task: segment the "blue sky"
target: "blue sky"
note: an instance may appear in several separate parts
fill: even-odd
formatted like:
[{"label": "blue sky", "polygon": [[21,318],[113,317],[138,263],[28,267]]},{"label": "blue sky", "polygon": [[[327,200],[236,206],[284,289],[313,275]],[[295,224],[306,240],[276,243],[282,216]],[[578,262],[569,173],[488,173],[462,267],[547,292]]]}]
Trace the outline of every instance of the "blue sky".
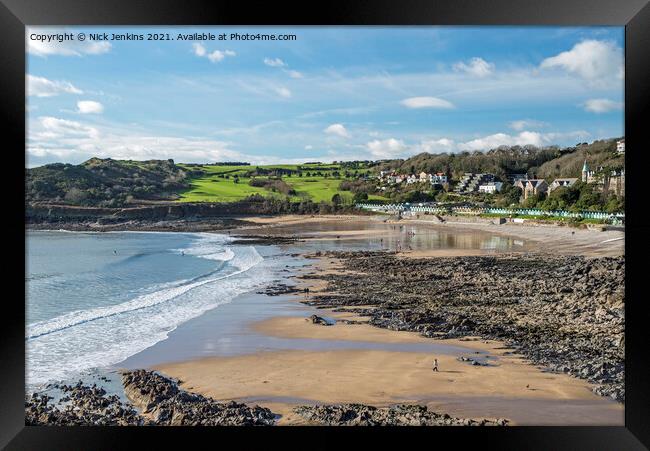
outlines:
[{"label": "blue sky", "polygon": [[[27,165],[34,166],[57,161],[79,163],[93,156],[136,159],[171,158],[179,162],[245,161],[264,163],[394,158],[429,152],[486,150],[503,144],[566,145],[623,135],[623,54],[624,32],[622,27],[232,27],[112,27],[32,28],[27,29]],[[174,38],[181,32],[295,34],[296,41],[75,41],[44,43],[30,39],[31,34],[83,33],[169,33]]]}]

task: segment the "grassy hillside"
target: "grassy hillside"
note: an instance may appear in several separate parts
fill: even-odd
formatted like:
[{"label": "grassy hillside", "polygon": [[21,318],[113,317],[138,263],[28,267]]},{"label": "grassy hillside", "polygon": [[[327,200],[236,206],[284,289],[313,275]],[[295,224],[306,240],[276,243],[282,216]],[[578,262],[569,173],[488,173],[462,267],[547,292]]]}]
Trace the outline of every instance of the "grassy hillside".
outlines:
[{"label": "grassy hillside", "polygon": [[[552,180],[558,177],[579,177],[585,157],[591,169],[621,169],[624,164],[624,156],[616,153],[616,139],[609,139],[562,149],[557,147],[537,148],[530,146],[502,147],[485,152],[449,154],[433,154],[423,153],[404,160],[291,164],[255,166],[239,163],[219,164],[175,164],[173,160],[128,161],[93,158],[79,165],[56,163],[26,170],[26,198],[27,202],[44,201],[75,205],[115,207],[146,200],[177,200],[183,202],[234,202],[253,196],[292,202],[330,202],[337,195],[336,203],[346,205],[351,204],[355,195],[359,199],[380,200],[418,202],[453,196],[428,186],[419,185],[390,187],[386,191],[379,190],[375,179],[367,176],[376,175],[379,170],[396,170],[403,173],[444,172],[455,182],[466,172],[488,172],[504,180],[508,174],[517,173]],[[510,204],[514,195],[504,201]]]},{"label": "grassy hillside", "polygon": [[188,187],[187,180],[194,173],[175,164],[172,160],[159,160],[137,161],[92,158],[79,165],[56,163],[26,170],[26,198],[28,202],[45,201],[76,205],[120,206],[135,200],[160,200],[177,198],[177,192]]},{"label": "grassy hillside", "polygon": [[[261,187],[250,185],[251,179],[272,177],[279,178],[293,190],[288,196],[291,201],[310,200],[314,202],[330,202],[333,196],[338,193],[346,201],[351,202],[353,195],[348,191],[339,190],[340,181],[354,179],[354,172],[342,168],[340,164],[305,164],[300,165],[233,166],[191,166],[193,170],[203,171],[202,175],[193,177],[189,182],[190,187],[180,193],[181,201],[190,202],[228,202],[241,200],[251,195],[256,194],[268,197],[284,197],[285,193],[274,191]],[[371,194],[370,199],[385,200],[380,196]]]}]

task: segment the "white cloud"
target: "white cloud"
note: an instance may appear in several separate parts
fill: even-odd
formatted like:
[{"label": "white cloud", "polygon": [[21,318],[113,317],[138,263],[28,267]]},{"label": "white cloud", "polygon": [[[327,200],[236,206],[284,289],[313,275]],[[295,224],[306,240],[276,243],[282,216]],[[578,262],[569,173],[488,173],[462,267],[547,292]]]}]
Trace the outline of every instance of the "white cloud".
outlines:
[{"label": "white cloud", "polygon": [[198,43],[194,43],[192,46],[194,50],[194,54],[197,56],[201,57],[205,56],[207,52],[205,48],[202,44]]},{"label": "white cloud", "polygon": [[278,87],[274,88],[274,90],[278,95],[284,98],[290,98],[292,95],[291,91],[288,88],[284,87]]},{"label": "white cloud", "polygon": [[508,124],[509,127],[517,131],[521,131],[527,128],[529,129],[534,128],[539,128],[547,126],[548,124],[544,122],[530,119],[525,119],[523,120],[519,120],[513,121]]},{"label": "white cloud", "polygon": [[498,133],[458,144],[457,149],[463,151],[473,151],[475,150],[484,151],[496,148],[500,146],[509,146],[520,145],[518,146],[532,145],[542,147],[556,144],[559,139],[574,138],[585,138],[590,135],[587,131],[581,130],[577,131],[558,133],[542,133],[531,131],[522,131],[516,135],[512,135],[504,133]]},{"label": "white cloud", "polygon": [[288,64],[279,58],[267,58],[269,57],[263,59],[264,64],[271,67],[281,68],[285,73],[289,75],[290,78],[299,79],[303,78],[303,74],[299,71],[287,69]]},{"label": "white cloud", "polygon": [[454,105],[450,102],[443,99],[438,98],[434,97],[413,97],[402,100],[401,104],[409,108],[454,108]]},{"label": "white cloud", "polygon": [[600,113],[605,113],[610,111],[621,110],[623,107],[623,103],[614,101],[607,99],[602,98],[600,99],[590,99],[586,101],[583,105],[585,111],[599,114]]},{"label": "white cloud", "polygon": [[65,81],[55,81],[42,77],[35,76],[27,74],[27,92],[28,96],[45,97],[49,97],[58,95],[62,93],[77,94],[83,94],[83,91],[77,88],[70,83]]},{"label": "white cloud", "polygon": [[343,125],[339,123],[335,123],[327,127],[324,131],[327,134],[339,136],[345,138],[349,138],[350,136],[347,130]]},{"label": "white cloud", "polygon": [[498,133],[469,141],[458,145],[459,150],[465,150],[469,151],[478,150],[487,150],[499,147],[499,146],[528,145],[542,146],[544,142],[541,134],[536,132],[527,131],[523,131],[517,135],[511,135],[504,133]]},{"label": "white cloud", "polygon": [[453,70],[460,72],[465,72],[474,76],[479,77],[485,77],[493,73],[495,65],[484,60],[478,57],[474,57],[467,63],[463,62],[459,62],[453,65]]},{"label": "white cloud", "polygon": [[394,138],[382,140],[376,140],[369,142],[364,146],[369,153],[369,158],[378,158],[382,159],[407,157],[424,152],[435,154],[440,153],[452,153],[460,151],[486,151],[500,146],[531,145],[542,147],[556,144],[558,139],[584,139],[590,135],[585,131],[577,131],[562,133],[539,133],[531,131],[523,131],[518,134],[512,135],[505,133],[498,133],[464,142],[457,142],[449,138],[423,140],[418,143],[410,144]]},{"label": "white cloud", "polygon": [[29,128],[28,145],[28,156],[48,161],[67,160],[82,161],[93,156],[136,160],[173,158],[185,162],[198,162],[228,160],[241,160],[243,156],[238,152],[231,149],[229,143],[200,138],[182,138],[144,134],[133,134],[128,130],[98,129],[78,122],[52,117],[41,117]]},{"label": "white cloud", "polygon": [[313,149],[313,146],[311,145],[307,145],[303,148],[306,150],[310,150]]},{"label": "white cloud", "polygon": [[36,136],[40,138],[52,139],[63,138],[72,136],[77,137],[95,138],[98,137],[98,131],[96,128],[85,125],[78,122],[48,116],[44,116],[39,118],[41,129]]},{"label": "white cloud", "polygon": [[384,159],[389,158],[395,158],[404,154],[408,151],[409,147],[401,140],[393,138],[382,140],[374,140],[367,143],[366,146],[373,157]]},{"label": "white cloud", "polygon": [[622,49],[612,41],[585,40],[574,46],[571,50],[563,52],[557,55],[543,60],[540,67],[543,69],[558,68],[579,76],[593,85],[607,85],[613,83],[619,83],[623,77],[624,65],[624,57]]},{"label": "white cloud", "polygon": [[226,56],[236,56],[236,52],[229,50],[220,51],[222,50],[216,50],[209,52],[201,43],[195,43],[192,45],[194,54],[199,57],[205,57],[214,63],[222,61]]},{"label": "white cloud", "polygon": [[282,67],[286,66],[286,63],[279,58],[270,58],[266,57],[268,58],[264,58],[263,62],[267,65],[273,67]]},{"label": "white cloud", "polygon": [[102,104],[95,101],[86,100],[82,101],[77,101],[77,108],[78,108],[77,112],[81,114],[98,114],[103,112],[104,108]]},{"label": "white cloud", "polygon": [[291,78],[298,79],[303,78],[303,74],[301,72],[293,70],[288,70],[287,72]]},{"label": "white cloud", "polygon": [[51,55],[70,56],[97,55],[109,52],[112,46],[109,42],[103,41],[92,41],[88,40],[82,41],[77,40],[60,42],[56,41],[47,42],[31,39],[30,35],[40,35],[45,34],[50,35],[70,33],[70,30],[51,29],[53,28],[41,29],[29,27],[26,32],[27,48],[28,53],[41,57],[46,57]]},{"label": "white cloud", "polygon": [[218,50],[215,50],[207,55],[208,59],[212,62],[218,62],[224,59],[226,55],[225,54],[225,53]]},{"label": "white cloud", "polygon": [[452,152],[456,150],[456,144],[453,140],[446,138],[435,140],[426,140],[422,141],[413,148],[413,152],[416,153],[426,152],[429,153],[435,153]]}]

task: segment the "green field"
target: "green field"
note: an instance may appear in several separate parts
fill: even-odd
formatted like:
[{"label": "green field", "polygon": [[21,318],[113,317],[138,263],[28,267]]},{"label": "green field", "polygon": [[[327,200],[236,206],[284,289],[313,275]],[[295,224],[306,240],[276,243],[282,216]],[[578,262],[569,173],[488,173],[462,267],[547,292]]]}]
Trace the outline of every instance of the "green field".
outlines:
[{"label": "green field", "polygon": [[[254,187],[249,185],[250,178],[244,176],[247,171],[253,170],[257,167],[268,170],[278,169],[297,170],[298,165],[269,165],[265,166],[201,166],[187,169],[199,169],[206,171],[204,175],[191,180],[191,188],[180,194],[180,202],[232,202],[241,200],[253,194],[258,194],[268,197],[284,197],[279,193],[272,192],[261,187]],[[339,165],[329,164],[320,165],[300,165],[303,169],[303,177],[294,174],[287,176],[282,176],[282,180],[291,186],[297,193],[289,198],[294,202],[305,200],[310,200],[317,203],[322,201],[330,202],[335,193],[340,194],[345,202],[351,203],[353,195],[350,191],[342,191],[338,189],[343,177],[344,172]],[[322,175],[304,175],[312,168],[325,168],[329,170],[321,169]],[[385,200],[382,196],[371,195],[369,200]],[[336,179],[331,173],[337,169],[342,175]],[[234,175],[239,176],[239,182],[235,183]]]}]

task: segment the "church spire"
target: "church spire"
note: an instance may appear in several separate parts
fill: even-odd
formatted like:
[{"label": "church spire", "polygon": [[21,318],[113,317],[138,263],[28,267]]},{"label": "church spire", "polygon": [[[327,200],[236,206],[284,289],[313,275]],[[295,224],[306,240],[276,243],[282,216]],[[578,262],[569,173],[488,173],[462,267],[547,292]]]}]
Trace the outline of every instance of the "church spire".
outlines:
[{"label": "church spire", "polygon": [[585,158],[582,170],[582,181],[586,183],[587,181],[588,183],[589,169],[589,168],[587,164],[587,159]]}]

